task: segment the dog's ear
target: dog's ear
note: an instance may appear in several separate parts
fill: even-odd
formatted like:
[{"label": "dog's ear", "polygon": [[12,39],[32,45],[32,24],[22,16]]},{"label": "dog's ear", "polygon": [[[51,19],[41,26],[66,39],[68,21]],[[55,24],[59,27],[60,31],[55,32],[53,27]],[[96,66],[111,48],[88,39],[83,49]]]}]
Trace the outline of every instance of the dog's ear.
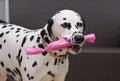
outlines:
[{"label": "dog's ear", "polygon": [[83,23],[83,31],[85,31],[86,27],[85,21],[83,17],[81,17],[81,19]]},{"label": "dog's ear", "polygon": [[48,24],[47,29],[48,32],[50,37],[52,37],[52,25],[54,24],[53,19],[49,19],[47,23]]}]

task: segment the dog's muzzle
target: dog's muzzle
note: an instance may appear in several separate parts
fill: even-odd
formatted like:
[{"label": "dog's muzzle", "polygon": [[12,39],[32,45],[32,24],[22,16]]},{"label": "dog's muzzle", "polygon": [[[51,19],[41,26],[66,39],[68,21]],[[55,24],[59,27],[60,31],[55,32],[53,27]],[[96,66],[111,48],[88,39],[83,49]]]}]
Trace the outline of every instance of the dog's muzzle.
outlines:
[{"label": "dog's muzzle", "polygon": [[75,34],[77,35],[73,35],[70,41],[73,45],[74,46],[69,47],[70,51],[75,54],[78,54],[79,53],[84,42],[84,36],[81,34]]},{"label": "dog's muzzle", "polygon": [[73,39],[74,39],[74,43],[77,44],[79,44],[83,42],[84,41],[84,37],[81,35],[75,35]]},{"label": "dog's muzzle", "polygon": [[78,45],[82,43],[83,43],[84,39],[84,36],[82,35],[78,35],[80,34],[72,36],[71,42],[76,45]]}]

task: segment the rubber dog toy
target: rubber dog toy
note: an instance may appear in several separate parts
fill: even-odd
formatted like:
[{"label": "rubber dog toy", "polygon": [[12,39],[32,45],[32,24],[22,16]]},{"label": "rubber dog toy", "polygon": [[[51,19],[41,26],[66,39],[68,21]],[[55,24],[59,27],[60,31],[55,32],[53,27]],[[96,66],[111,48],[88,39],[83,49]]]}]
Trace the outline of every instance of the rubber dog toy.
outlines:
[{"label": "rubber dog toy", "polygon": [[[56,50],[57,50],[68,47],[73,45],[73,44],[65,39],[59,39],[61,40],[54,41],[50,43],[43,49],[41,48],[37,48],[29,47],[25,49],[26,54],[31,55],[40,54],[44,52],[50,52]],[[95,42],[96,38],[94,33],[90,34],[84,36],[84,40],[88,42],[93,43]]]}]

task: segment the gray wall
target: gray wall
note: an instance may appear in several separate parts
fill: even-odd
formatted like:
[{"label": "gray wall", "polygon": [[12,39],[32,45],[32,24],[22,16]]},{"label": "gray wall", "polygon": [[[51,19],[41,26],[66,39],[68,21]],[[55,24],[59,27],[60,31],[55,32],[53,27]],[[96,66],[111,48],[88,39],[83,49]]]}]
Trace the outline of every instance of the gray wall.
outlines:
[{"label": "gray wall", "polygon": [[0,0],[0,19],[5,20],[5,1],[4,0]]},{"label": "gray wall", "polygon": [[86,46],[89,47],[118,47],[120,38],[119,40],[118,38],[120,37],[120,0],[49,0],[51,1],[45,0],[10,0],[10,11],[11,23],[13,23],[26,27],[34,29],[36,28],[40,28],[44,26],[47,21],[56,11],[64,9],[72,9],[78,12],[85,18],[86,24],[86,33],[90,33],[93,32],[96,34],[97,38],[97,39],[96,43],[92,44]]},{"label": "gray wall", "polygon": [[[86,24],[86,33],[90,33],[93,32],[96,34],[97,38],[97,39],[96,43],[92,44],[87,43],[85,46],[86,47],[107,47],[109,51],[113,51],[109,49],[111,47],[116,48],[114,47],[119,47],[120,33],[120,0],[10,0],[10,11],[11,23],[14,23],[25,27],[34,29],[43,27],[47,21],[56,11],[64,9],[72,9],[78,12],[85,18]],[[104,53],[104,51],[101,53],[97,53],[97,52],[95,48],[96,53],[90,53],[78,55],[76,56],[70,55],[70,68],[69,73],[67,76],[66,81],[120,81],[120,58],[119,51],[116,55],[114,52],[109,54]]]},{"label": "gray wall", "polygon": [[9,0],[0,0],[0,19],[5,21],[9,23]]}]

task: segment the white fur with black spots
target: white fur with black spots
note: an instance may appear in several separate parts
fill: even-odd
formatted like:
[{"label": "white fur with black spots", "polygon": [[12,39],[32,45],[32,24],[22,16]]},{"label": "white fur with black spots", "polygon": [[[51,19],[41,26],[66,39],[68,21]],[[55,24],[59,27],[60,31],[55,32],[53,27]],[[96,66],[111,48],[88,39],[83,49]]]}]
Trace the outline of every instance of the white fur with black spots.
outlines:
[{"label": "white fur with black spots", "polygon": [[[68,71],[69,66],[68,55],[70,53],[74,54],[78,54],[84,42],[83,31],[84,33],[84,27],[85,25],[83,20],[79,14],[74,11],[70,10],[64,10],[57,12],[48,22],[44,28],[36,30],[32,30],[19,26],[12,24],[8,24],[4,22],[1,21],[0,28],[0,81],[64,81],[65,79],[65,77]],[[43,48],[52,41],[57,40],[62,38],[65,38],[74,44],[74,46],[59,50],[54,51],[50,53],[49,52],[45,52],[41,54],[35,55],[26,55],[25,50],[25,48],[29,47],[42,48]],[[61,58],[57,58],[57,55],[58,56],[62,56]],[[55,57],[53,57],[49,54],[53,54]]]}]

